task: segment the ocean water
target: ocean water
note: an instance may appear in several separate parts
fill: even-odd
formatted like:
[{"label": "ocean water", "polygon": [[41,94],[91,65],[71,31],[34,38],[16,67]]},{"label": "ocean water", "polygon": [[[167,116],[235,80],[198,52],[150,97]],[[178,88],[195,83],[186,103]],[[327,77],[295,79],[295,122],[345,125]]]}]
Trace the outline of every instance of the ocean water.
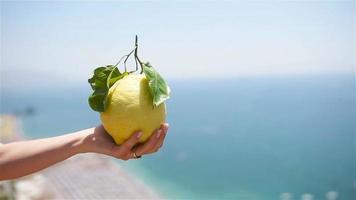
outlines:
[{"label": "ocean water", "polygon": [[[326,193],[337,195],[337,200],[350,200],[356,198],[355,148],[356,136],[356,98],[355,77],[351,75],[303,75],[298,76],[241,78],[237,79],[189,80],[168,80],[172,91],[172,96],[168,103],[168,120],[170,127],[163,149],[152,156],[146,156],[142,159],[127,162],[117,161],[126,169],[140,177],[147,184],[152,186],[163,196],[167,198],[200,199],[230,199],[265,200],[288,199],[288,195],[295,199],[307,199],[308,194],[319,200],[326,199]],[[3,90],[1,94],[1,113],[18,113],[27,106],[36,108],[36,115],[23,117],[24,129],[28,137],[35,138],[53,136],[97,125],[99,121],[98,114],[90,110],[87,104],[87,97],[90,92],[89,85],[82,85],[75,87],[62,87],[47,89],[36,89],[20,91]]]}]

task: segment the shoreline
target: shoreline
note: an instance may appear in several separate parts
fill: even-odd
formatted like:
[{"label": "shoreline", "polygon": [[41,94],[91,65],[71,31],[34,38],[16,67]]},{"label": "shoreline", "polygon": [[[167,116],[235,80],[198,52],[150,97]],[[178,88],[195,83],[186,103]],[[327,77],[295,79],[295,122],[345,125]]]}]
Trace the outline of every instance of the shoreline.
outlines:
[{"label": "shoreline", "polygon": [[[41,199],[99,199],[126,198],[163,199],[154,188],[145,184],[143,180],[131,172],[124,170],[122,166],[107,156],[91,153],[87,153],[74,156],[50,167],[35,173],[15,180],[1,182],[1,184],[7,184],[13,181],[16,194],[10,194],[19,198],[35,196]],[[0,115],[0,125],[1,129],[0,140],[3,143],[20,140],[24,140],[26,136],[22,128],[20,119],[13,115]]]}]

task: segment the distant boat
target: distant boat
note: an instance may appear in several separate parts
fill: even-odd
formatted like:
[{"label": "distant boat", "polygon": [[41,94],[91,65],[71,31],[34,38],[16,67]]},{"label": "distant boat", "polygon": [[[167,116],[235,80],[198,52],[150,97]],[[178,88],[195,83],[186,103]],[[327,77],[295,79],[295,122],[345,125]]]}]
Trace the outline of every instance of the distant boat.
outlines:
[{"label": "distant boat", "polygon": [[30,106],[27,107],[22,110],[18,110],[13,112],[14,115],[23,117],[28,116],[32,116],[36,114],[36,109],[34,107]]},{"label": "distant boat", "polygon": [[25,107],[24,114],[24,115],[29,116],[33,115],[37,112],[36,111],[34,107],[27,107],[26,109]]}]

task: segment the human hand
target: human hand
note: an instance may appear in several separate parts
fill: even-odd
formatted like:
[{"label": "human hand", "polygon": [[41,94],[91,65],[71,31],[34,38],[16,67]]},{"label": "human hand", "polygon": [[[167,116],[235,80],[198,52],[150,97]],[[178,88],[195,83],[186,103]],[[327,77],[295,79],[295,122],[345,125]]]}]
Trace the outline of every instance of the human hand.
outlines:
[{"label": "human hand", "polygon": [[159,129],[155,130],[151,137],[144,143],[138,143],[139,139],[142,134],[140,131],[136,132],[126,141],[123,144],[119,145],[116,144],[111,136],[107,133],[102,125],[95,128],[84,130],[83,135],[84,133],[83,148],[82,152],[92,152],[104,154],[118,158],[123,160],[127,160],[147,154],[151,154],[158,151],[162,146],[169,127],[168,123],[163,123]]}]

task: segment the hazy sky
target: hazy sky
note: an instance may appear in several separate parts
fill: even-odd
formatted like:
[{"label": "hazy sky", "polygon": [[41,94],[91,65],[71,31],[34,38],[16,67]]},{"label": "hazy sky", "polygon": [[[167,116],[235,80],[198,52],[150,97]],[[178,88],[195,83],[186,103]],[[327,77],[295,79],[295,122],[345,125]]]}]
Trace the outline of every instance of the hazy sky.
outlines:
[{"label": "hazy sky", "polygon": [[139,54],[142,60],[147,60],[167,78],[219,77],[217,78],[272,74],[329,73],[351,73],[354,69],[355,58],[354,53],[355,3],[351,1],[296,1],[225,2],[193,3],[189,1],[168,3],[163,1],[149,2],[84,2],[7,2],[1,1],[1,85],[32,85],[43,83],[43,79],[56,83],[86,82],[93,69],[101,65],[114,63],[133,48],[134,35],[139,34]]}]

